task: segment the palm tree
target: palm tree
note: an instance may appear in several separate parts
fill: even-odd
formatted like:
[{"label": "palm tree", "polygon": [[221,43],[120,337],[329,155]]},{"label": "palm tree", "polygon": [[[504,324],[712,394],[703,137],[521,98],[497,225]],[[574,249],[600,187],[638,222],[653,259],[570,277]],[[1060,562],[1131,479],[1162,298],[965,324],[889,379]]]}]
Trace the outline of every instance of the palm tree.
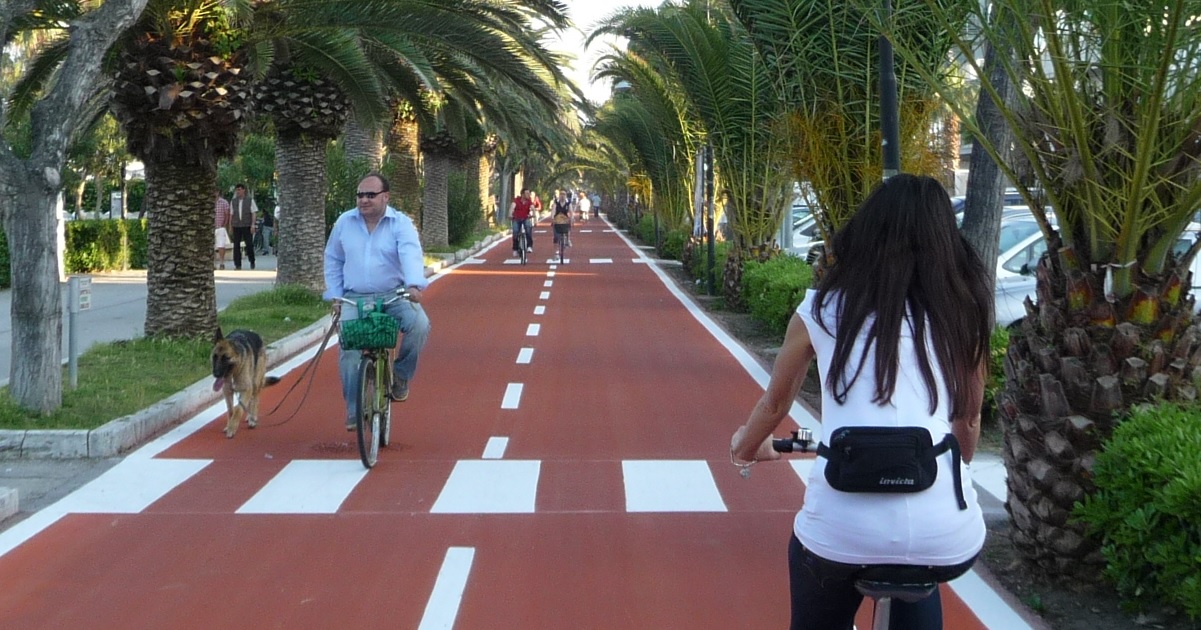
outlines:
[{"label": "palm tree", "polygon": [[148,233],[147,311],[144,329],[147,336],[206,337],[216,328],[215,288],[212,270],[212,214],[217,185],[217,160],[234,155],[242,126],[251,105],[251,73],[247,67],[249,57],[236,26],[243,16],[212,3],[154,0],[126,38],[119,54],[111,108],[126,133],[129,151],[146,165]]},{"label": "palm tree", "polygon": [[[845,222],[880,179],[882,162],[880,137],[877,44],[880,29],[871,25],[879,3],[806,0],[729,0],[729,4],[757,47],[785,108],[785,135],[795,141],[789,149],[795,180],[808,183],[814,194],[809,206],[820,208],[822,230],[827,236]],[[951,68],[946,62],[953,34],[963,25],[961,2],[953,2],[946,13],[948,33],[922,6],[898,5],[892,30],[894,45],[907,44],[912,53],[897,62],[902,166],[906,172],[939,175],[940,165],[929,138],[932,118],[940,106],[934,91],[921,77],[944,84],[943,76]]]},{"label": "palm tree", "polygon": [[[688,112],[700,122],[715,150],[717,166],[722,177],[727,216],[735,237],[723,276],[725,297],[734,305],[741,303],[741,273],[743,256],[764,257],[773,252],[773,237],[791,198],[792,179],[784,174],[783,135],[777,122],[781,108],[766,67],[749,34],[731,14],[702,0],[691,0],[680,5],[665,5],[656,10],[633,8],[609,19],[598,32],[614,32],[630,37],[631,46],[662,58],[677,80],[688,105]],[[679,182],[688,199],[690,178]]]},{"label": "palm tree", "polygon": [[[1201,335],[1188,282],[1190,263],[1201,248],[1198,238],[1184,252],[1174,249],[1201,200],[1201,79],[1194,61],[1201,39],[1195,24],[1201,2],[1188,0],[1151,4],[1104,0],[1094,3],[995,1],[993,9],[1015,17],[991,22],[970,2],[983,39],[1001,50],[1015,50],[1014,61],[1003,64],[1006,79],[1025,96],[1009,107],[991,79],[976,66],[973,41],[960,37],[955,44],[980,78],[983,98],[992,98],[1014,133],[1014,161],[997,160],[1001,147],[979,141],[1020,190],[1042,226],[1048,248],[1034,270],[1038,298],[1027,303],[1028,315],[1012,333],[1005,366],[1006,384],[998,404],[1004,431],[1009,493],[1006,505],[1014,525],[1014,542],[1027,558],[1049,573],[1091,581],[1101,576],[1102,552],[1083,524],[1071,518],[1074,504],[1095,491],[1090,470],[1096,454],[1130,405],[1157,400],[1195,401],[1201,382]],[[945,23],[953,19],[938,1],[922,3]],[[970,104],[952,101],[966,126],[974,126],[965,113]],[[1052,224],[1043,207],[1049,207],[1057,221]]]}]

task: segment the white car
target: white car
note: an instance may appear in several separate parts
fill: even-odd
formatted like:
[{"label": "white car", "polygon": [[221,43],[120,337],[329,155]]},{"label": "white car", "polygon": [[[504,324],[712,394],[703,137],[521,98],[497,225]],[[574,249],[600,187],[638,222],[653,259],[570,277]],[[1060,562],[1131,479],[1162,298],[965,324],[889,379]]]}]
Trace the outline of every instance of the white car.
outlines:
[{"label": "white car", "polygon": [[[1009,326],[1026,316],[1024,301],[1028,295],[1034,300],[1036,281],[1032,271],[1046,249],[1046,243],[1034,220],[1003,223],[1000,254],[998,258],[995,294],[995,307],[996,325]],[[1173,247],[1173,251],[1177,256],[1185,253],[1201,233],[1201,223],[1194,222],[1189,225]],[[1196,294],[1201,288],[1201,255],[1191,263],[1192,281],[1191,290]],[[1201,312],[1201,300],[1197,304]]]}]

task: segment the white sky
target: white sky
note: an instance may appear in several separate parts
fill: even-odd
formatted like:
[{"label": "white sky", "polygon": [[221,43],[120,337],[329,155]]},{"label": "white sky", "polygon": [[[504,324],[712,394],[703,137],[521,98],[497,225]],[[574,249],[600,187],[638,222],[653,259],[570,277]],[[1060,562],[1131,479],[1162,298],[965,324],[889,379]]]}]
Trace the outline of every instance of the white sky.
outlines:
[{"label": "white sky", "polygon": [[579,85],[589,100],[599,104],[609,98],[610,86],[608,80],[592,85],[588,79],[594,62],[607,48],[607,43],[619,43],[616,38],[599,38],[585,51],[583,47],[587,32],[591,31],[597,22],[609,16],[618,9],[633,6],[659,7],[663,0],[565,0],[570,18],[579,30],[566,31],[555,49],[575,55],[576,59],[572,67],[565,74]]}]

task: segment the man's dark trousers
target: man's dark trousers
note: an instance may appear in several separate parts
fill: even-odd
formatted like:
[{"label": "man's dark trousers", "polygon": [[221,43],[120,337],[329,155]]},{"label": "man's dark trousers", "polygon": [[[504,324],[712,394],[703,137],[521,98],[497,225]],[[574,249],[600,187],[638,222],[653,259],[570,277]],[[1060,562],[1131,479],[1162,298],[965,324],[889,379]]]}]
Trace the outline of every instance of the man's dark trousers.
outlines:
[{"label": "man's dark trousers", "polygon": [[255,269],[255,254],[253,246],[253,233],[251,227],[232,227],[233,255],[235,269],[241,269],[242,265],[242,244],[245,244],[247,254],[251,269]]}]

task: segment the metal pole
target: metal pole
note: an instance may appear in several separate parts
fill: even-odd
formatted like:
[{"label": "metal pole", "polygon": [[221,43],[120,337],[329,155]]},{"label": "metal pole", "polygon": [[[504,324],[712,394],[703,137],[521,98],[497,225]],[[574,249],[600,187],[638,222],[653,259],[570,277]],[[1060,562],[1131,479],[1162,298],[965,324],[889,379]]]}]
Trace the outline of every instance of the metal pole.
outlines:
[{"label": "metal pole", "polygon": [[[894,67],[894,54],[891,41],[882,33],[879,38],[880,64],[881,133],[882,137],[883,169],[883,179],[886,180],[900,172],[900,151],[898,102],[897,85]],[[892,12],[891,0],[883,0],[883,24],[890,25]]]},{"label": "metal pole", "polygon": [[706,144],[705,153],[705,195],[708,202],[707,219],[708,255],[707,276],[708,295],[716,295],[715,262],[715,219],[714,196],[713,150],[711,144]]},{"label": "metal pole", "polygon": [[73,390],[77,388],[78,376],[77,328],[76,324],[79,307],[79,277],[69,277],[68,282],[68,355],[69,377],[69,387]]}]

